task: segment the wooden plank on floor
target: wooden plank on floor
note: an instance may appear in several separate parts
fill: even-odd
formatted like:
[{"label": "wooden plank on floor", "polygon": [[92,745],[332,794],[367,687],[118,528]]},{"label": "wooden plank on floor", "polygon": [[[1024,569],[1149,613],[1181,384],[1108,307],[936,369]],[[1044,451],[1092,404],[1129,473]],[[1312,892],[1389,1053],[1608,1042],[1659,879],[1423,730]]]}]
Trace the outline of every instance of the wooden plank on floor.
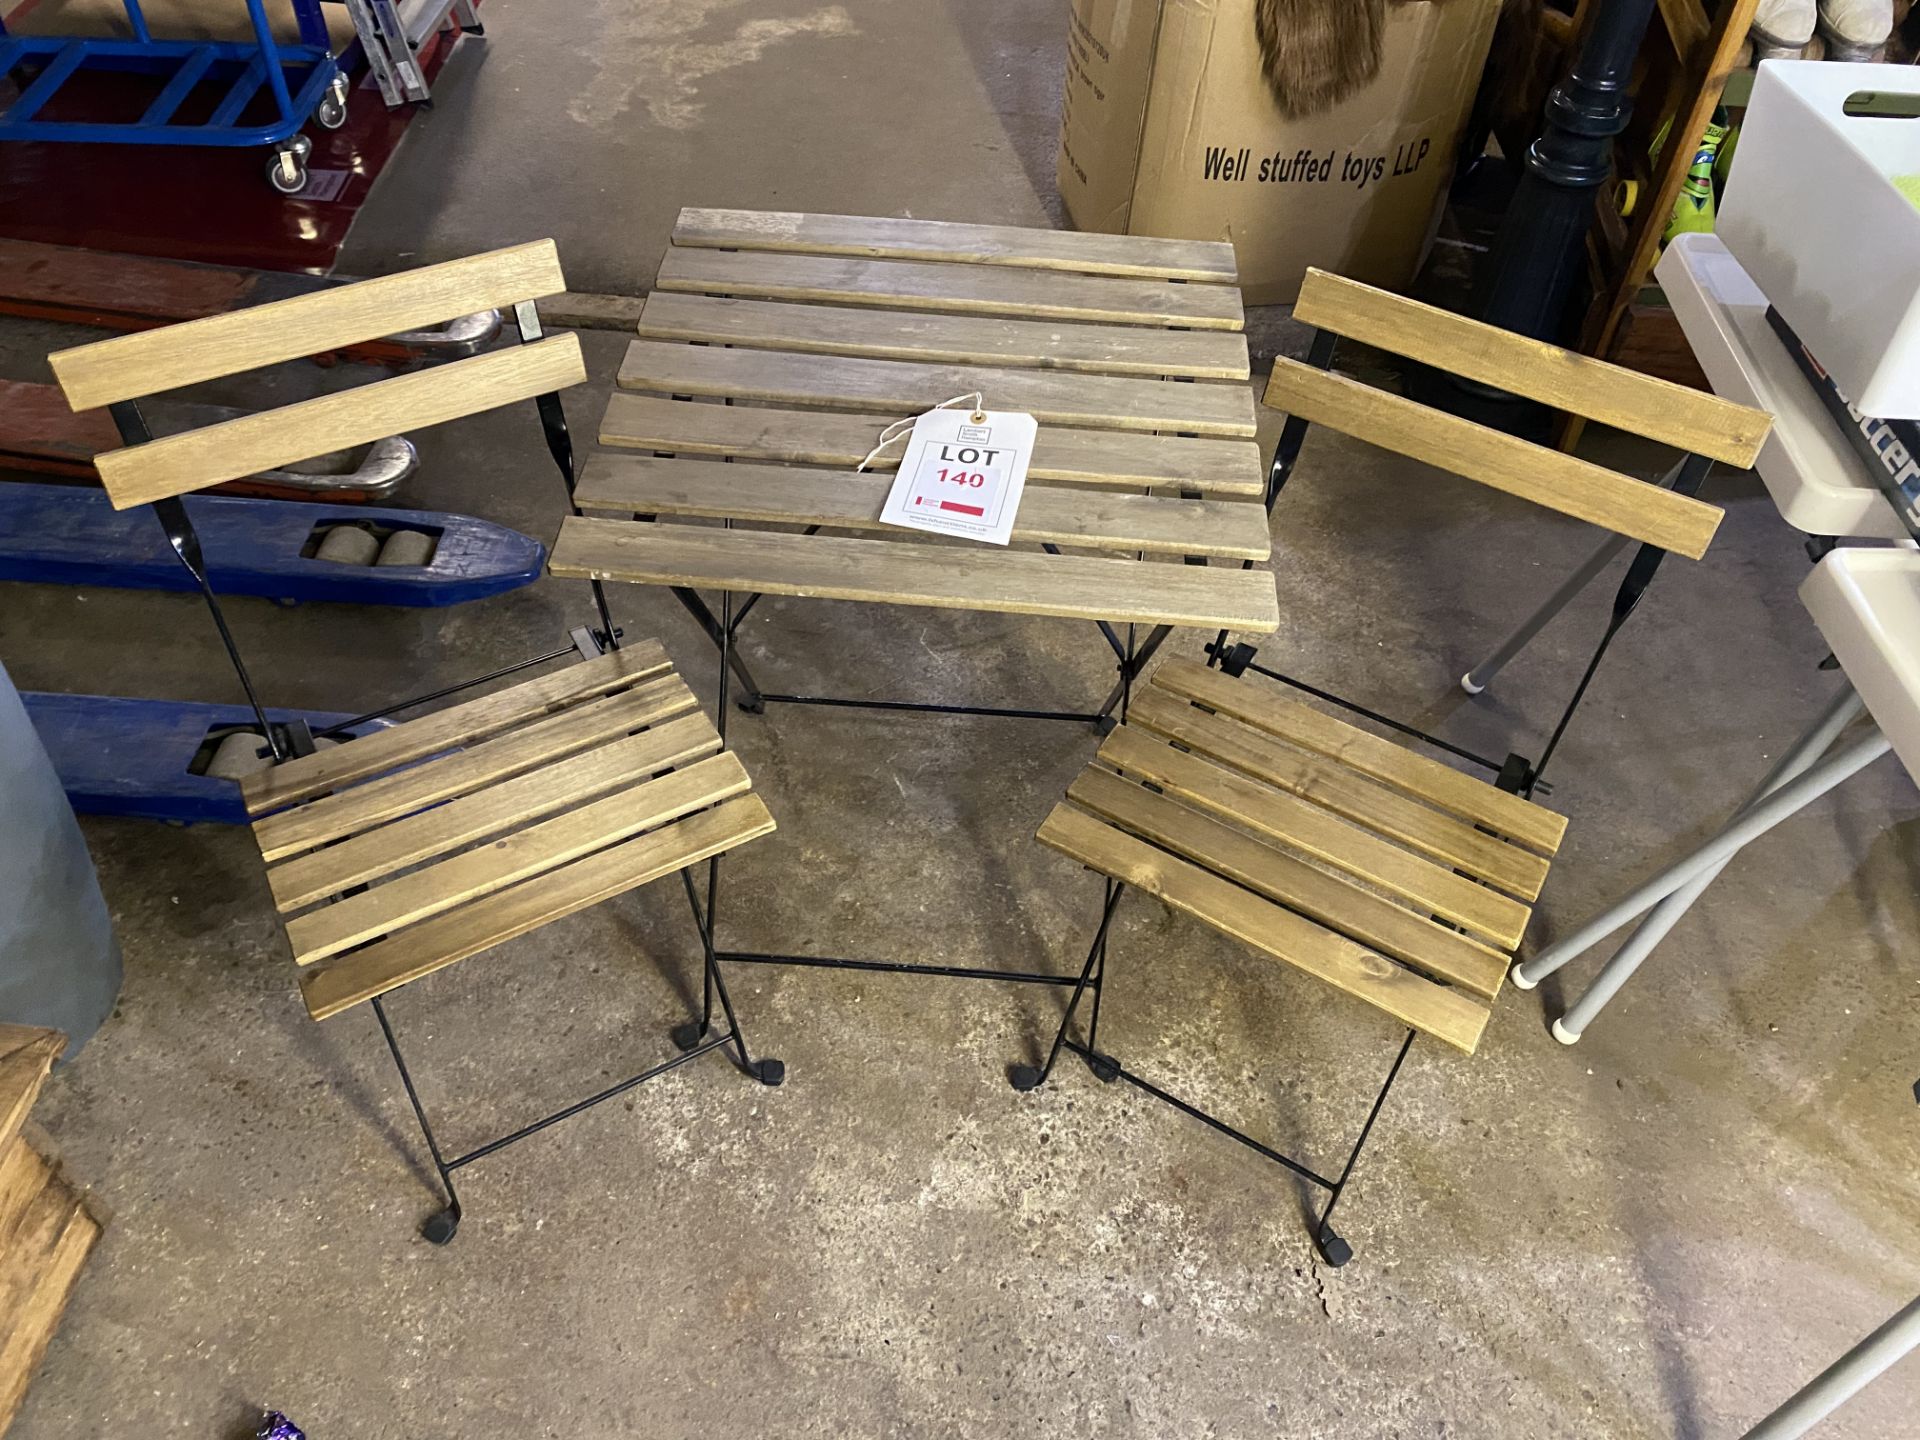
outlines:
[{"label": "wooden plank on floor", "polygon": [[1753,464],[1772,424],[1769,414],[1707,393],[1668,382],[1316,269],[1309,269],[1294,311],[1294,319],[1437,368],[1634,434],[1746,469]]},{"label": "wooden plank on floor", "polygon": [[1510,952],[1520,943],[1531,911],[1526,905],[1335,815],[1329,810],[1289,792],[1264,785],[1195,754],[1178,750],[1134,726],[1122,726],[1106,738],[1099,751],[1099,759],[1200,809],[1244,825],[1331,866],[1406,899],[1414,907],[1471,930]]},{"label": "wooden plank on floor", "polygon": [[1043,424],[1249,438],[1257,433],[1251,393],[1232,383],[1196,383],[1012,369],[790,354],[636,339],[630,344],[617,376],[623,390],[869,410],[904,419],[958,395],[980,392],[987,409],[1025,411]]},{"label": "wooden plank on floor", "polygon": [[1254,891],[1360,943],[1490,999],[1497,993],[1508,966],[1508,957],[1349,880],[1313,866],[1273,844],[1097,766],[1088,768],[1069,786],[1068,798],[1082,809]]},{"label": "wooden plank on floor", "polygon": [[521,774],[269,868],[268,879],[278,910],[289,912],[517,826],[527,825],[669,767],[682,765],[718,751],[722,743],[710,719],[696,711]]},{"label": "wooden plank on floor", "polygon": [[[888,422],[877,416],[690,402],[618,392],[610,396],[598,437],[603,446],[809,464],[856,466],[870,453]],[[1029,468],[1029,481],[1126,488],[1166,487],[1211,494],[1256,497],[1263,496],[1266,477],[1259,446],[1250,441],[1041,427]],[[896,469],[903,446],[895,446],[871,462],[870,470]]]},{"label": "wooden plank on floor", "polygon": [[702,526],[570,518],[564,519],[548,568],[556,576],[986,611],[1269,632],[1278,627],[1277,595],[1268,571],[1010,550],[988,547],[726,530]]},{"label": "wooden plank on floor", "polygon": [[1406,1025],[1472,1054],[1490,1014],[1486,1001],[1428,979],[1355,942],[1200,867],[1136,838],[1065,802],[1051,811],[1036,836],[1042,843],[1099,872],[1152,895],[1226,935],[1297,968],[1379,1008]]},{"label": "wooden plank on floor", "polygon": [[85,410],[296,359],[337,351],[352,345],[557,293],[565,286],[555,243],[549,238],[356,283],[332,286],[291,298],[101,340],[49,355],[50,365],[75,410]]},{"label": "wooden plank on floor", "polygon": [[[824,526],[906,537],[920,533],[882,525],[878,517],[893,481],[892,475],[685,459],[641,458],[598,452],[589,457],[574,497],[580,510],[619,517],[665,515]],[[1262,560],[1271,552],[1265,507],[1245,501],[1189,500],[1033,486],[1022,494],[1012,533],[1016,541],[1095,549]]]},{"label": "wooden plank on floor", "polygon": [[101,452],[93,461],[113,505],[123,509],[293,464],[322,454],[427,427],[574,385],[587,378],[577,336],[568,334],[482,354],[132,446]]},{"label": "wooden plank on floor", "polygon": [[395,934],[420,921],[560,867],[746,791],[752,783],[737,756],[728,751],[631,786],[509,834],[488,844],[466,850],[288,920],[285,929],[297,963],[307,965],[385,935]]},{"label": "wooden plank on floor", "polygon": [[1150,683],[1332,760],[1551,855],[1565,837],[1566,818],[1539,805],[1290,698],[1191,661],[1173,659],[1155,670]]},{"label": "wooden plank on floor", "polygon": [[759,796],[750,793],[455,909],[302,975],[302,994],[313,1018],[321,1021],[353,1006],[568,915],[768,833],[776,826]]},{"label": "wooden plank on floor", "polygon": [[1536,899],[1549,867],[1549,861],[1355,772],[1343,764],[1289,747],[1238,721],[1207,713],[1151,685],[1134,696],[1127,721],[1271,785],[1288,791],[1526,900]]},{"label": "wooden plank on floor", "polygon": [[1181,240],[912,219],[686,207],[680,213],[671,238],[676,246],[944,261],[974,265],[1005,266],[1095,274],[1142,276],[1231,284],[1238,280],[1235,253],[1230,242]]},{"label": "wooden plank on floor", "polygon": [[18,1412],[34,1372],[56,1330],[81,1269],[101,1233],[101,1224],[88,1210],[83,1198],[66,1183],[49,1163],[18,1138],[5,1158],[11,1162],[16,1152],[39,1169],[37,1191],[28,1209],[0,1247],[0,1432],[4,1432]]},{"label": "wooden plank on floor", "polygon": [[1281,357],[1276,359],[1264,399],[1269,406],[1562,513],[1696,560],[1704,554],[1723,516],[1716,506],[1439,411],[1353,380]]},{"label": "wooden plank on floor", "polygon": [[512,731],[438,756],[429,763],[413,765],[255,821],[254,834],[265,859],[271,863],[476,790],[643,727],[657,724],[696,708],[692,692],[677,675],[666,674],[627,690],[574,704]]},{"label": "wooden plank on floor", "polygon": [[671,669],[671,661],[658,642],[649,639],[473,699],[342,744],[256,772],[241,782],[241,795],[252,816],[500,731],[571,702],[611,691]]},{"label": "wooden plank on floor", "polygon": [[656,292],[698,293],[976,315],[1238,332],[1245,327],[1241,295],[1234,287],[1131,278],[1113,278],[904,261],[676,248],[667,250],[654,285]]},{"label": "wooden plank on floor", "polygon": [[1099,374],[1245,381],[1250,373],[1246,337],[1230,333],[1156,331],[1135,326],[1081,325],[1034,320],[924,314],[655,292],[648,300],[636,328],[640,337],[831,355],[1058,370]]},{"label": "wooden plank on floor", "polygon": [[0,1022],[0,1154],[11,1143],[32,1106],[52,1065],[65,1048],[66,1038],[59,1030]]}]

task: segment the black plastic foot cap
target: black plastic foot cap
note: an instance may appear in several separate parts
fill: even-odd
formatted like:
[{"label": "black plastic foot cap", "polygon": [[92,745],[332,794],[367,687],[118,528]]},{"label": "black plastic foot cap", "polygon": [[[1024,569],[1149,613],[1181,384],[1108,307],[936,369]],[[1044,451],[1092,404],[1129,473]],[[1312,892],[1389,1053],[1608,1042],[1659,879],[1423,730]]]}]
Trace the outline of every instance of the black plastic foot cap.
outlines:
[{"label": "black plastic foot cap", "polygon": [[765,714],[766,705],[763,698],[756,697],[751,699],[742,699],[737,702],[738,709],[744,713],[756,715]]},{"label": "black plastic foot cap", "polygon": [[1122,1067],[1117,1060],[1110,1056],[1102,1054],[1095,1054],[1087,1057],[1087,1063],[1093,1075],[1101,1082],[1110,1084],[1120,1077]]},{"label": "black plastic foot cap", "polygon": [[428,1241],[437,1246],[444,1246],[452,1240],[457,1232],[460,1217],[457,1209],[448,1208],[434,1214],[421,1226],[421,1235]]},{"label": "black plastic foot cap", "polygon": [[1013,1089],[1022,1093],[1029,1092],[1039,1087],[1045,1077],[1040,1068],[1024,1064],[1015,1064],[1008,1068],[1008,1080]]},{"label": "black plastic foot cap", "polygon": [[754,1076],[761,1084],[770,1087],[777,1087],[783,1084],[786,1074],[784,1063],[779,1059],[764,1057],[752,1063],[751,1069]]},{"label": "black plastic foot cap", "polygon": [[700,1044],[707,1034],[707,1026],[702,1022],[689,1021],[673,1027],[669,1033],[670,1042],[682,1052],[690,1051]]},{"label": "black plastic foot cap", "polygon": [[1316,1241],[1316,1246],[1325,1262],[1331,1267],[1340,1268],[1347,1264],[1353,1253],[1350,1245],[1342,1237],[1328,1229],[1322,1229]]},{"label": "black plastic foot cap", "polygon": [[1100,716],[1095,723],[1096,733],[1103,737],[1110,735],[1118,728],[1119,722],[1113,714],[1109,713]]}]

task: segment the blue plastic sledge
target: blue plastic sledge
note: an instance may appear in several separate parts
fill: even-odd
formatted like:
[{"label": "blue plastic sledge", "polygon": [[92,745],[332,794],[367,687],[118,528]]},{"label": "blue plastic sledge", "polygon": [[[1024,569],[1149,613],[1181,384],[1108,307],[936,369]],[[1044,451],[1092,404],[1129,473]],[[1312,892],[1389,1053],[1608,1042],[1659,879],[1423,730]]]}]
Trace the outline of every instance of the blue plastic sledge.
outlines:
[{"label": "blue plastic sledge", "polygon": [[[545,560],[545,546],[520,532],[459,514],[354,506],[350,511],[324,504],[214,496],[188,496],[184,503],[201,538],[215,592],[285,600],[432,607],[463,603],[528,585],[539,577]],[[115,511],[103,492],[82,487],[0,483],[0,579],[123,588],[194,591],[195,581],[170,548],[160,524],[146,508]],[[410,547],[426,553],[425,563],[350,563],[316,555],[331,530],[357,527],[359,548],[369,556],[394,557],[393,536],[406,531],[425,538]]]},{"label": "blue plastic sledge", "polygon": [[[253,712],[245,706],[44,693],[24,693],[26,709],[51,757],[71,804],[79,812],[182,822],[245,823],[238,782],[195,772],[206,764],[223,735],[238,730],[258,731]],[[269,721],[277,726],[300,718],[316,732],[353,718],[349,714],[268,709]],[[375,720],[352,733],[359,736],[392,722]]]}]

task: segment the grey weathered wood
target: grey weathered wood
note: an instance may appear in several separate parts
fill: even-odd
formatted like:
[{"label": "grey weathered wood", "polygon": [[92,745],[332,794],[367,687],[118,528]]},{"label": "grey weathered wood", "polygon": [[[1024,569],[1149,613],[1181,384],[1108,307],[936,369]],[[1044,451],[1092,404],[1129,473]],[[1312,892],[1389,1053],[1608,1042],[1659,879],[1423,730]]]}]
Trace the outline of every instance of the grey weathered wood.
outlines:
[{"label": "grey weathered wood", "polygon": [[1234,249],[1228,242],[1179,240],[929,220],[689,207],[681,211],[672,236],[674,245],[801,253],[918,258],[987,266],[1007,266],[1097,274],[1148,276],[1230,284],[1238,281]]},{"label": "grey weathered wood", "polygon": [[1243,335],[1217,332],[1167,332],[1137,327],[915,313],[655,292],[648,299],[636,327],[641,337],[831,355],[1032,368],[1099,374],[1245,381],[1249,374],[1249,352]]},{"label": "grey weathered wood", "polygon": [[723,397],[774,403],[840,407],[909,417],[961,394],[980,393],[986,409],[1025,411],[1042,423],[1093,428],[1176,432],[1250,438],[1257,432],[1252,396],[1242,385],[1212,384],[843,357],[825,357],[636,340],[629,346],[617,377],[621,388],[671,395]]}]

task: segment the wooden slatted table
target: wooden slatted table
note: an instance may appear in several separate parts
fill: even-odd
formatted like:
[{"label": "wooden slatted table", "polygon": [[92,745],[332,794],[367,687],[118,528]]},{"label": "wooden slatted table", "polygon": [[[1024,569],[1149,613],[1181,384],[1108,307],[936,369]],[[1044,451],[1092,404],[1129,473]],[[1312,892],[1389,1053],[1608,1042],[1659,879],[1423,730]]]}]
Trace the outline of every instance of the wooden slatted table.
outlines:
[{"label": "wooden slatted table", "polygon": [[[625,359],[575,498],[584,516],[566,520],[551,555],[555,575],[669,586],[698,619],[744,686],[747,709],[769,702],[872,704],[881,708],[1096,722],[1127,701],[1132,680],[1174,626],[1270,633],[1278,624],[1261,460],[1231,245],[923,221],[686,209]],[[768,593],[1097,621],[1118,656],[1122,676],[1100,709],[1068,712],[766,694],[734,653],[735,597]],[[994,547],[881,526],[879,518],[903,445],[857,469],[890,424],[976,391],[984,408],[1031,412],[1040,425],[1011,546]],[[819,964],[820,958],[717,952],[720,958]],[[1055,974],[975,971],[979,977],[1061,983]],[[921,970],[921,966],[845,961],[866,969]]]},{"label": "wooden slatted table", "polygon": [[[599,436],[603,446],[654,452],[654,458],[601,452],[587,462],[576,500],[594,518],[567,520],[552,554],[555,574],[757,595],[769,593],[1270,633],[1279,621],[1271,576],[1246,565],[1270,554],[1247,353],[1230,245],[916,221],[687,209],[621,369]],[[878,525],[898,448],[862,474],[852,472],[889,423],[976,390],[989,408],[1032,412],[1042,424],[1012,547],[949,544]]]}]

